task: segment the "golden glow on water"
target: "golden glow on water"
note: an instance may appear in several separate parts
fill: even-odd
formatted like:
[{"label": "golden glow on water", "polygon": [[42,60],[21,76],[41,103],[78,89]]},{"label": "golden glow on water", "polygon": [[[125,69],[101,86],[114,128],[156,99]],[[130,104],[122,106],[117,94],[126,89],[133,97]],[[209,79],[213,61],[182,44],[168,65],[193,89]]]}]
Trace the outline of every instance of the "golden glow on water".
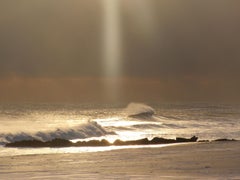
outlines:
[{"label": "golden glow on water", "polygon": [[[145,148],[157,148],[161,147],[174,146],[179,145],[176,143],[174,144],[168,144],[152,145],[137,145],[121,146],[113,146],[97,147],[81,147],[65,148],[61,148],[59,151],[59,153],[76,153],[93,152],[97,152],[108,151],[124,149],[128,149]],[[185,143],[180,143],[183,144]]]},{"label": "golden glow on water", "polygon": [[97,152],[110,151],[115,150],[128,149],[147,148],[155,148],[171,146],[175,146],[185,144],[183,143],[175,143],[174,144],[170,144],[150,145],[139,145],[119,146],[114,146],[94,147],[77,147],[57,148],[8,148],[4,150],[1,150],[0,158],[1,157],[8,156],[27,155],[36,155],[41,154],[39,155],[48,154],[55,154],[74,153],[80,153]]},{"label": "golden glow on water", "polygon": [[99,123],[103,127],[107,127],[111,126],[116,127],[122,127],[138,125],[146,125],[150,124],[155,125],[160,125],[163,123],[159,122],[150,122],[144,121],[130,120],[119,117],[113,117],[113,118],[97,119],[94,120]]},{"label": "golden glow on water", "polygon": [[[93,120],[95,121],[103,127],[106,128],[113,128],[113,129],[108,131],[113,131],[117,134],[115,135],[107,135],[97,138],[96,137],[92,138],[88,138],[87,141],[90,140],[100,140],[105,139],[111,143],[118,139],[125,141],[132,140],[136,140],[144,138],[150,138],[150,139],[156,136],[156,134],[161,133],[157,131],[160,129],[157,130],[153,128],[145,128],[145,126],[157,127],[163,124],[161,123],[163,122],[145,121],[132,120],[122,117],[110,117],[112,118],[97,119]],[[81,141],[81,139],[79,139],[73,142]],[[144,129],[139,128],[139,126],[142,127],[144,126]],[[166,133],[163,131],[161,131],[162,134]],[[119,131],[118,127],[119,128],[121,129]]]}]

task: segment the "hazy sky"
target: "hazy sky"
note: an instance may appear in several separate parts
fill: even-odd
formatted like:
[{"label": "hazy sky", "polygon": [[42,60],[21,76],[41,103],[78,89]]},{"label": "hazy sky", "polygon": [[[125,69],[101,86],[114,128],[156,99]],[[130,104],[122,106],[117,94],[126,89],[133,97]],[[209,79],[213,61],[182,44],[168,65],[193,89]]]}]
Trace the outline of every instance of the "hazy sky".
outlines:
[{"label": "hazy sky", "polygon": [[[240,0],[203,0],[199,1],[187,0],[120,0],[121,34],[121,74],[115,79],[119,84],[119,94],[114,101],[154,101],[158,102],[165,101],[221,101],[240,100]],[[0,0],[0,101],[75,101],[79,102],[106,101],[108,96],[104,91],[104,81],[113,77],[104,77],[103,56],[103,0]]]}]

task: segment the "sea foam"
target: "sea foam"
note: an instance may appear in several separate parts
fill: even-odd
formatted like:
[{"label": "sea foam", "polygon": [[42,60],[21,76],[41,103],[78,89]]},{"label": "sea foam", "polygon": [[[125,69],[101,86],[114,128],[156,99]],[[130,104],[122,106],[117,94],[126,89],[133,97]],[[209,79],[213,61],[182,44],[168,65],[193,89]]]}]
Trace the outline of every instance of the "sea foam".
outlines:
[{"label": "sea foam", "polygon": [[45,131],[38,130],[35,132],[26,132],[6,133],[1,133],[0,136],[0,144],[2,144],[2,145],[7,143],[25,140],[34,140],[32,139],[43,141],[49,141],[56,138],[67,139],[69,140],[74,139],[78,139],[85,138],[102,136],[110,133],[103,129],[104,128],[97,123],[93,121],[88,121],[88,122],[78,126],[69,128],[58,128],[53,130]]}]

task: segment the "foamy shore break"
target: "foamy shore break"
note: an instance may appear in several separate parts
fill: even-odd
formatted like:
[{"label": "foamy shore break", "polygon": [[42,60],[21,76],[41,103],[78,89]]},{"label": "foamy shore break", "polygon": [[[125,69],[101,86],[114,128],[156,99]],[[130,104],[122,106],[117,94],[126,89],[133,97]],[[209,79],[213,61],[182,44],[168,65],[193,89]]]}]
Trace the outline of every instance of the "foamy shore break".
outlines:
[{"label": "foamy shore break", "polygon": [[[194,136],[190,138],[182,138],[178,137],[175,139],[168,139],[157,137],[155,137],[151,140],[147,139],[147,138],[136,140],[127,141],[117,140],[112,143],[111,143],[104,139],[102,140],[101,140],[79,141],[75,143],[65,139],[61,139],[57,138],[50,141],[42,142],[44,141],[34,140],[25,140],[8,143],[4,146],[9,147],[59,147],[85,147],[90,146],[88,147],[99,146],[118,146],[139,145],[150,145],[165,144],[178,143],[197,142],[198,139],[198,137]],[[218,140],[213,140],[216,141],[237,141],[233,139],[216,139]],[[198,141],[199,142],[209,142],[209,140],[204,140],[202,141]]]}]

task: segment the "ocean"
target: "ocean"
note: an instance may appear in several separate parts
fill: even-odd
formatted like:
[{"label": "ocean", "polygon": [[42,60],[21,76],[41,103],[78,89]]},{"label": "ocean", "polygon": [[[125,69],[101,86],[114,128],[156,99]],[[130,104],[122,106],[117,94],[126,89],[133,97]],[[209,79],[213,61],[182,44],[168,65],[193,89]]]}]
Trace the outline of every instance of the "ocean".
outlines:
[{"label": "ocean", "polygon": [[151,139],[155,137],[172,138],[180,137],[189,138],[196,135],[201,140],[211,140],[224,138],[240,140],[240,106],[235,104],[220,104],[198,103],[174,103],[170,104],[156,103],[143,104],[141,103],[119,104],[72,104],[68,103],[62,104],[55,104],[43,103],[39,104],[25,103],[19,104],[0,104],[0,156],[10,156],[36,154],[67,153],[95,152],[126,148],[142,148],[147,146],[123,146],[119,147],[115,146],[105,147],[81,147],[59,148],[8,148],[4,146],[7,143],[18,141],[35,139],[43,141],[48,141],[57,138],[70,140],[74,142],[79,141],[99,140],[105,139],[113,143],[116,139],[127,140],[135,140],[145,138]]}]

